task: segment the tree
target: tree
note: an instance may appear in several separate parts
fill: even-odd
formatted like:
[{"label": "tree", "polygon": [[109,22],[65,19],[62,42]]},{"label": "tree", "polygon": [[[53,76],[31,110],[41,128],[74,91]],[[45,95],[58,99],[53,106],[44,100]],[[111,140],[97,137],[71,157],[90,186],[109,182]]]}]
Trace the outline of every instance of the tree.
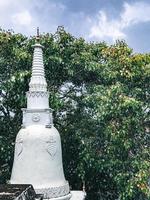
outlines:
[{"label": "tree", "polygon": [[[112,200],[110,199],[131,200],[146,200],[150,197],[150,193],[148,184],[150,164],[150,153],[149,134],[147,130],[149,94],[148,88],[149,82],[150,58],[150,54],[134,54],[124,41],[117,41],[116,44],[110,46],[103,42],[97,43],[88,43],[82,38],[77,39],[68,33],[60,26],[54,35],[48,33],[41,35],[41,44],[45,47],[44,52],[44,61],[50,97],[49,101],[50,107],[54,109],[54,122],[61,135],[63,147],[63,157],[65,173],[67,178],[74,189],[80,189],[84,180],[89,194],[95,192],[94,196],[98,195],[97,199]],[[16,135],[21,125],[21,119],[22,117],[21,108],[26,106],[26,102],[25,93],[28,89],[28,85],[31,72],[32,48],[35,38],[33,37],[28,38],[20,34],[1,30],[0,35],[0,49],[1,89],[1,105],[0,110],[1,114],[0,123],[0,159],[1,157],[0,180],[2,184],[9,179],[13,158],[14,143]]]}]

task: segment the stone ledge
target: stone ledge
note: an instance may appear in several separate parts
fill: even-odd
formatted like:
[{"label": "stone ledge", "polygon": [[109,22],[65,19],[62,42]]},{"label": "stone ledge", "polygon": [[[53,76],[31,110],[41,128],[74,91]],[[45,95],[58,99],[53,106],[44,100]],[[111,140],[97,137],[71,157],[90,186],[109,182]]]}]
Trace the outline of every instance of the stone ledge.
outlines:
[{"label": "stone ledge", "polygon": [[[34,189],[32,185],[24,184],[0,184],[0,200],[43,200],[43,196],[45,195],[37,194],[36,194]],[[70,191],[72,192],[64,196],[54,198],[46,199],[44,197],[44,200],[85,200],[86,194],[85,192],[81,191]]]},{"label": "stone ledge", "polygon": [[36,200],[34,199],[42,200],[42,196],[40,195],[37,196],[32,186],[33,185],[19,184],[10,184],[4,185],[6,184],[0,184],[0,200]]}]

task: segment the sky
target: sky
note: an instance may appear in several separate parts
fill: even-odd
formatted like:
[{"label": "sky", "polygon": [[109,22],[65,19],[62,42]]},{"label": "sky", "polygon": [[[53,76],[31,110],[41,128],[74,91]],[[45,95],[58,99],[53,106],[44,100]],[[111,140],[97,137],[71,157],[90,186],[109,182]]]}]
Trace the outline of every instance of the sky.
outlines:
[{"label": "sky", "polygon": [[21,33],[29,36],[36,34],[36,27],[40,27],[40,32],[49,32],[53,33],[56,32],[58,26],[64,26],[65,30],[69,32],[76,37],[83,37],[87,41],[105,41],[110,44],[112,44],[118,39],[122,39],[126,41],[131,48],[133,48],[134,52],[149,53],[150,51],[150,0],[81,0],[0,0],[0,27],[5,30],[12,29],[17,33]]}]

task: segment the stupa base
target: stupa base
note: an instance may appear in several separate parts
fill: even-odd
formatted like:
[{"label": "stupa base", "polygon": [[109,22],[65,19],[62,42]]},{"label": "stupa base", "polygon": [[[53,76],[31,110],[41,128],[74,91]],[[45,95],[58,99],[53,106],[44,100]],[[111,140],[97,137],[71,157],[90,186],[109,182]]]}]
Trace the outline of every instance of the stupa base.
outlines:
[{"label": "stupa base", "polygon": [[[67,181],[66,180],[66,184],[65,182],[64,185],[59,186],[55,187],[39,188],[34,188],[37,195],[38,194],[43,194],[43,198],[45,199],[60,200],[58,199],[62,200],[60,199],[65,200],[69,200],[69,198],[70,200],[69,195],[71,195],[69,185]],[[61,197],[63,198],[60,198]]]},{"label": "stupa base", "polygon": [[69,194],[61,197],[53,198],[49,198],[45,199],[44,197],[44,200],[71,200],[72,194],[70,192]]},{"label": "stupa base", "polygon": [[81,191],[71,191],[71,193],[65,196],[61,197],[46,199],[42,199],[45,200],[85,200],[86,194],[85,192]]}]

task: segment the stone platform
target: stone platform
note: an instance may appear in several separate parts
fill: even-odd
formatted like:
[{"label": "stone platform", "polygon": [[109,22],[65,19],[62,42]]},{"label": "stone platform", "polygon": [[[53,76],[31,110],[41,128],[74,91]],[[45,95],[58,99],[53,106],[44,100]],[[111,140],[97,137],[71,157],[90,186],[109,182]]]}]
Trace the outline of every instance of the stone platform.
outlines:
[{"label": "stone platform", "polygon": [[32,185],[10,184],[1,184],[0,187],[0,200],[41,200],[43,199],[42,195],[36,195],[36,194],[32,186]]},{"label": "stone platform", "polygon": [[[1,184],[0,187],[0,200],[43,200],[43,199],[43,195],[37,194],[36,194],[34,189],[32,185],[20,184]],[[71,191],[71,194],[68,195],[68,199],[72,200],[85,200],[86,193],[82,191]],[[64,198],[66,199],[66,197],[63,197],[64,196],[57,198],[52,198],[49,200],[64,200]],[[70,199],[70,195],[72,195],[71,199]],[[49,199],[44,199],[44,200],[48,200]]]}]

